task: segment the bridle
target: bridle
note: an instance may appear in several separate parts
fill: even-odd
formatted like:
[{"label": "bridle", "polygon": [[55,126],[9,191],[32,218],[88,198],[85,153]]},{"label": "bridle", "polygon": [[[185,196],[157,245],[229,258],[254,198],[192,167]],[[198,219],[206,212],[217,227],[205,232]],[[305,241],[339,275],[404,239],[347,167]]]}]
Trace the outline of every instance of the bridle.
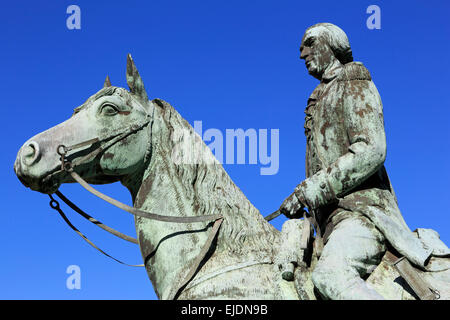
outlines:
[{"label": "bridle", "polygon": [[[170,290],[168,299],[175,299],[192,279],[198,270],[202,262],[205,258],[213,242],[217,235],[224,218],[221,214],[182,217],[161,215],[145,211],[125,204],[102,193],[91,186],[79,175],[74,170],[74,168],[87,162],[109,148],[116,143],[137,132],[153,122],[153,116],[147,115],[146,120],[140,123],[136,123],[126,127],[119,131],[109,135],[96,137],[71,146],[59,145],[56,151],[60,156],[61,163],[61,167],[60,171],[68,173],[77,182],[88,191],[103,200],[115,206],[136,216],[159,221],[176,223],[213,222],[211,231],[199,254],[193,262],[184,277],[176,277],[182,280]],[[106,231],[122,239],[133,243],[138,244],[138,240],[111,228],[87,214],[67,198],[59,191],[59,190],[54,193],[70,207],[84,218]],[[50,207],[58,212],[71,229],[97,250],[108,257],[122,264],[135,267],[143,267],[144,265],[134,265],[125,263],[113,257],[98,247],[76,228],[70,221],[61,209],[57,200],[49,193],[50,201]],[[86,155],[80,158],[76,158],[73,162],[67,159],[66,155],[70,151],[93,145],[96,143],[104,143]]]}]

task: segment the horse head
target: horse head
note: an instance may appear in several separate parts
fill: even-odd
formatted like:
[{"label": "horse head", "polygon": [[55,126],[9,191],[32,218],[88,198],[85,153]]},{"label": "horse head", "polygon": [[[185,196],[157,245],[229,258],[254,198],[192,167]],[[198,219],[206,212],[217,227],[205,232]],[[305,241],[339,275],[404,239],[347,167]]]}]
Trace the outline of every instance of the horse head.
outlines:
[{"label": "horse head", "polygon": [[[129,90],[112,86],[107,76],[104,87],[91,97],[83,104],[75,109],[73,115],[67,120],[29,139],[19,150],[14,166],[14,170],[22,183],[33,190],[50,194],[56,191],[62,183],[74,182],[62,166],[61,160],[70,162],[74,169],[90,183],[99,184],[110,183],[121,180],[139,170],[149,158],[151,145],[151,124],[153,108],[153,103],[149,101],[143,83],[132,58],[128,54],[126,76]],[[65,159],[60,159],[63,151]]]},{"label": "horse head", "polygon": [[[86,183],[103,184],[121,181],[129,190],[132,195],[134,207],[127,211],[134,214],[137,238],[147,272],[158,296],[163,299],[169,299],[180,293],[182,298],[199,299],[215,296],[225,298],[238,294],[243,297],[273,298],[278,289],[272,269],[273,244],[278,242],[279,232],[268,223],[234,183],[208,147],[187,121],[167,102],[157,99],[149,101],[143,82],[130,55],[128,55],[126,76],[129,90],[111,86],[108,76],[103,88],[76,109],[70,118],[58,125],[32,137],[20,148],[13,168],[22,183],[33,190],[48,194],[56,193],[61,184],[79,181],[76,177],[81,177]],[[183,221],[183,223],[167,223],[168,219],[159,221],[154,217],[160,213],[173,221]],[[212,281],[217,283],[216,292],[209,292],[213,287],[208,284]],[[187,281],[197,278],[190,288],[185,288]],[[252,284],[248,289],[241,286],[246,281]],[[148,214],[140,217],[137,211]],[[215,217],[215,223],[210,223],[211,217]],[[233,275],[233,281],[229,281],[229,274]],[[153,218],[148,218],[154,211]]]}]

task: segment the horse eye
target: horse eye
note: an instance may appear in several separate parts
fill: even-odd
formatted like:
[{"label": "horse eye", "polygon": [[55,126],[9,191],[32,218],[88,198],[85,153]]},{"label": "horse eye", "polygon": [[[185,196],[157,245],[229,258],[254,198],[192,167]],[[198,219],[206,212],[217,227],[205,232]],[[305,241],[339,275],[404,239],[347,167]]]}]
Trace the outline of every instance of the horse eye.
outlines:
[{"label": "horse eye", "polygon": [[101,112],[102,113],[106,115],[114,115],[118,113],[119,112],[118,108],[114,105],[109,103],[104,103],[106,104],[102,105]]}]

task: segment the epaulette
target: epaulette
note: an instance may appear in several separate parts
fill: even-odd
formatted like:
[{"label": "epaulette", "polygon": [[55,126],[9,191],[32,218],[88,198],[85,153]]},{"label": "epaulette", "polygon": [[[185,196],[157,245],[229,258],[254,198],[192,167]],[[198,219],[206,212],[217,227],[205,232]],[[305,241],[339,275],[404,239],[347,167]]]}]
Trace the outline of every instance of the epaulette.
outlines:
[{"label": "epaulette", "polygon": [[370,73],[366,67],[360,62],[351,62],[346,64],[345,64],[337,79],[338,81],[357,80],[366,80],[371,81],[372,79]]}]

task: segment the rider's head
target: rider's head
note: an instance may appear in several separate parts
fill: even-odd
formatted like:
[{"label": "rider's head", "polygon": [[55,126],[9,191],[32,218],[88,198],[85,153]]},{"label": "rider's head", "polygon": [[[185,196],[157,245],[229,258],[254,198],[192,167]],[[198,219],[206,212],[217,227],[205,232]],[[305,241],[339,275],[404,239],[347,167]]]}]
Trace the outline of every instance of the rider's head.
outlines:
[{"label": "rider's head", "polygon": [[332,64],[337,59],[341,64],[345,64],[353,60],[351,48],[347,37],[344,31],[335,25],[328,23],[319,23],[308,28],[303,36],[300,48],[300,58],[305,60],[305,63],[309,73],[320,80],[326,68]]}]

